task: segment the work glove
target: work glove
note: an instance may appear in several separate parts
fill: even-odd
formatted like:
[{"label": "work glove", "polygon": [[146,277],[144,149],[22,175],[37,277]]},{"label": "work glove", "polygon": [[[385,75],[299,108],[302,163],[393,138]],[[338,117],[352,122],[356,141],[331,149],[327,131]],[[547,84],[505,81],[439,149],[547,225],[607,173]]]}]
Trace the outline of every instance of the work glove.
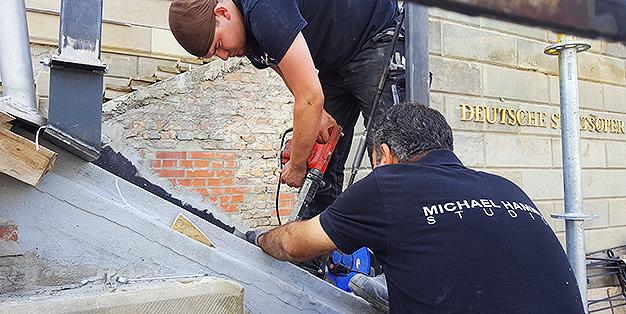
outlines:
[{"label": "work glove", "polygon": [[245,235],[247,241],[257,246],[259,246],[258,240],[260,237],[260,236],[270,231],[266,230],[257,230],[253,229],[246,232]]}]

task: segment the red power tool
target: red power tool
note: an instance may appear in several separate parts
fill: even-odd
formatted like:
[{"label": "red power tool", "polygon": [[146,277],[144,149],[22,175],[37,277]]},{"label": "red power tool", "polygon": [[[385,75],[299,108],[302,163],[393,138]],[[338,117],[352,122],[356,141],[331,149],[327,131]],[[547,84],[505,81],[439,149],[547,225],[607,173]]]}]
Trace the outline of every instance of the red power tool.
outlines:
[{"label": "red power tool", "polygon": [[[313,199],[318,189],[322,183],[322,178],[325,172],[329,162],[338,142],[342,135],[342,130],[341,126],[337,125],[329,129],[330,136],[326,144],[315,143],[307,161],[307,174],[298,194],[295,205],[289,217],[289,221],[293,221],[300,216],[301,212]],[[290,159],[292,147],[290,138],[287,142],[281,154],[281,164],[286,164]]]}]

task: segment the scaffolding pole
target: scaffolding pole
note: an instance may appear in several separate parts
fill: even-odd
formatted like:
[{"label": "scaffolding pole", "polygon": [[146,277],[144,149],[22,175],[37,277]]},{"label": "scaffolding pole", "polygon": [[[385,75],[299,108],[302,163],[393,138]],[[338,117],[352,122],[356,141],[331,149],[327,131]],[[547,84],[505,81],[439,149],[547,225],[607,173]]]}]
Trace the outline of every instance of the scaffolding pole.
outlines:
[{"label": "scaffolding pole", "polygon": [[404,3],[404,9],[406,13],[406,17],[405,26],[407,34],[405,41],[406,53],[406,100],[429,106],[430,92],[429,87],[430,83],[429,60],[429,34],[428,11],[427,7],[412,2]]},{"label": "scaffolding pole", "polygon": [[595,217],[584,215],[583,206],[582,175],[580,157],[580,119],[577,54],[590,48],[590,44],[576,42],[573,37],[559,34],[559,42],[546,48],[544,52],[549,55],[558,55],[559,65],[560,98],[562,145],[564,196],[565,214],[552,214],[553,218],[565,220],[566,228],[566,251],[581,294],[581,300],[586,312],[588,312],[587,299],[587,284],[585,246],[584,221]]},{"label": "scaffolding pole", "polygon": [[6,0],[0,2],[0,73],[2,73],[3,97],[0,97],[0,110],[37,125],[45,124],[45,120],[37,110],[33,72],[26,17],[25,4],[23,0]]}]

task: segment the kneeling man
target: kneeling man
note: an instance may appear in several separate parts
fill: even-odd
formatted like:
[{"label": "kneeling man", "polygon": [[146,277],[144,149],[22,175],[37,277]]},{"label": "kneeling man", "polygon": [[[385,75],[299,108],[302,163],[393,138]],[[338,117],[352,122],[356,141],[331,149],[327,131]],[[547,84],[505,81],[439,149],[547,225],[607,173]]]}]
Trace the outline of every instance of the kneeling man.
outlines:
[{"label": "kneeling man", "polygon": [[417,104],[402,104],[392,108],[371,133],[374,171],[341,194],[334,203],[318,216],[306,221],[293,222],[256,236],[254,240],[267,253],[281,260],[305,261],[336,249],[349,254],[364,246],[370,248],[383,265],[389,293],[389,305],[391,313],[584,313],[577,284],[565,254],[554,233],[529,197],[517,186],[506,178],[466,168],[453,152],[453,138],[451,129],[441,114],[435,110]]}]

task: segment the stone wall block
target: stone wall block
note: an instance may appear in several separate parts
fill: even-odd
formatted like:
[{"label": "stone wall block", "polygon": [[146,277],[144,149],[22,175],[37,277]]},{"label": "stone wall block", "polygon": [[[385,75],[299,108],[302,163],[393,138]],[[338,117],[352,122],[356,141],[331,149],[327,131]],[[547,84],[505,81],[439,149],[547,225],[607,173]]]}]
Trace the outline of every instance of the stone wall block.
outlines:
[{"label": "stone wall block", "polygon": [[558,74],[558,59],[553,56],[549,56],[544,53],[544,48],[548,45],[544,42],[539,42],[521,38],[517,38],[517,48],[518,60],[517,67],[530,70],[551,74]]},{"label": "stone wall block", "polygon": [[490,134],[485,134],[485,163],[491,167],[552,167],[552,153],[550,147],[551,141],[549,138],[535,137],[529,137],[517,136],[513,137],[504,134],[500,135]]},{"label": "stone wall block", "polygon": [[626,71],[626,63],[621,59],[599,55],[592,53],[587,52],[578,54],[578,63],[579,77],[582,79],[599,81],[626,86],[626,77],[624,74]]},{"label": "stone wall block", "polygon": [[512,23],[491,18],[487,17],[480,17],[481,27],[488,29],[495,30],[500,32],[509,33],[526,37],[530,37],[538,40],[545,41],[547,37],[547,31],[541,28],[528,26],[520,24]]},{"label": "stone wall block", "polygon": [[454,150],[456,154],[466,167],[480,167],[485,165],[485,157],[483,152],[484,150],[484,138],[483,134],[458,132],[454,132]]},{"label": "stone wall block", "polygon": [[[607,154],[604,141],[599,141],[582,139],[580,143],[580,153],[581,163],[583,168],[599,168],[607,166]],[[560,139],[552,139],[552,145],[553,167],[562,167],[562,144]]]},{"label": "stone wall block", "polygon": [[429,52],[433,54],[441,54],[441,22],[436,20],[431,19],[429,22]]},{"label": "stone wall block", "polygon": [[618,42],[605,42],[607,41],[603,42],[602,51],[607,54],[618,58],[626,59],[626,45],[622,43]]},{"label": "stone wall block", "polygon": [[611,227],[620,226],[626,226],[626,199],[615,199],[608,201],[609,205],[609,223]]},{"label": "stone wall block", "polygon": [[609,111],[622,113],[626,113],[626,87],[614,86],[615,85],[604,84],[603,87],[604,105],[605,109]]},{"label": "stone wall block", "polygon": [[603,198],[618,197],[623,197],[626,193],[626,169],[585,169],[583,172],[583,192],[585,197]]},{"label": "stone wall block", "polygon": [[521,187],[529,196],[533,201],[544,200],[563,199],[563,186],[562,171],[559,169],[527,169],[522,172],[522,183]]},{"label": "stone wall block", "polygon": [[432,91],[443,91],[463,94],[480,95],[481,81],[481,70],[480,66],[474,64],[431,56],[430,61],[430,70],[433,74]]},{"label": "stone wall block", "polygon": [[139,26],[129,26],[114,24],[103,23],[102,30],[102,49],[112,51],[120,51],[151,52],[151,28]]},{"label": "stone wall block", "polygon": [[499,64],[515,66],[517,57],[516,50],[515,38],[510,36],[456,24],[443,22],[442,27],[443,40],[442,45],[442,55],[447,56],[482,61]]},{"label": "stone wall block", "polygon": [[476,16],[470,16],[438,8],[434,7],[429,7],[429,16],[438,18],[448,20],[471,25],[478,26],[480,25],[480,17]]},{"label": "stone wall block", "polygon": [[624,240],[626,237],[626,227],[616,227],[612,228],[596,229],[585,231],[585,243],[586,251],[588,252],[606,249],[612,247],[624,245]]},{"label": "stone wall block", "polygon": [[608,167],[626,168],[626,142],[607,142],[606,146],[607,154],[607,163]]},{"label": "stone wall block", "polygon": [[48,97],[49,93],[49,83],[50,75],[49,71],[41,71],[36,75],[35,79],[36,89],[36,94],[39,96]]},{"label": "stone wall block", "polygon": [[126,55],[110,53],[101,53],[101,60],[107,64],[108,68],[108,76],[131,78],[137,75],[137,68],[138,58],[135,56]]},{"label": "stone wall block", "polygon": [[494,97],[502,97],[506,99],[512,99],[525,101],[544,102],[548,102],[549,98],[548,85],[548,77],[543,74],[533,72],[514,70],[488,65],[482,65],[484,79],[483,88],[483,95]]},{"label": "stone wall block", "polygon": [[177,62],[175,61],[161,59],[141,57],[138,57],[137,70],[137,74],[141,77],[150,77],[156,72],[159,65],[164,66],[176,66]]}]

